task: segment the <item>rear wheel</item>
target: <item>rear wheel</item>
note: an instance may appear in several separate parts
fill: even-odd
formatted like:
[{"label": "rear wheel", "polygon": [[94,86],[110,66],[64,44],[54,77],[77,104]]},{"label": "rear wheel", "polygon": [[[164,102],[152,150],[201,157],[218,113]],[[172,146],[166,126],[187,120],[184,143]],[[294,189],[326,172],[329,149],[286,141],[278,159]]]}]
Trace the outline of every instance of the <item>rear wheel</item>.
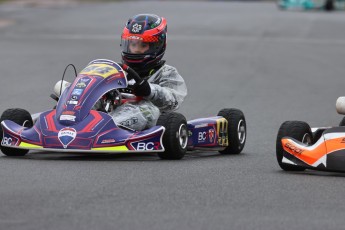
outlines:
[{"label": "rear wheel", "polygon": [[282,163],[284,150],[282,145],[281,140],[284,137],[290,137],[295,139],[305,144],[310,145],[311,145],[313,141],[312,134],[310,127],[306,122],[298,121],[286,121],[280,126],[277,137],[276,144],[276,157],[279,165],[283,170],[288,171],[303,171],[306,169],[303,167],[285,163]]},{"label": "rear wheel", "polygon": [[157,124],[165,127],[165,132],[163,138],[163,143],[165,150],[164,152],[159,152],[158,155],[161,159],[176,160],[182,159],[186,153],[188,140],[188,131],[186,118],[180,113],[171,112],[171,113],[162,114],[158,119]]},{"label": "rear wheel", "polygon": [[221,116],[225,118],[228,122],[228,132],[229,146],[224,149],[225,150],[220,151],[220,153],[225,154],[239,154],[243,150],[246,140],[247,135],[246,130],[246,123],[244,115],[242,111],[237,109],[230,108],[226,108],[219,111],[218,116]]},{"label": "rear wheel", "polygon": [[[0,118],[0,122],[4,121],[5,120],[10,120],[20,125],[28,128],[33,126],[33,121],[31,116],[29,112],[23,109],[15,108],[13,109],[8,109],[4,111]],[[28,153],[29,150],[23,149],[10,148],[2,146],[1,145],[1,150],[5,155],[10,156],[23,156]],[[0,132],[1,142],[3,138],[3,131],[1,125],[0,128]]]}]

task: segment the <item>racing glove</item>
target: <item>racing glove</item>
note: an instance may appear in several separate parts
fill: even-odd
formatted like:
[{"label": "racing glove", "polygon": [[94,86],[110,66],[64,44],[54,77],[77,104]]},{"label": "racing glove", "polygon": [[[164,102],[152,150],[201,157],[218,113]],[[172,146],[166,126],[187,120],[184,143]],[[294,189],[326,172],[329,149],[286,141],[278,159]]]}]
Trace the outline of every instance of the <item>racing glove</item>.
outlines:
[{"label": "racing glove", "polygon": [[147,81],[142,79],[136,71],[125,64],[121,64],[121,67],[126,71],[127,71],[129,79],[133,79],[137,82],[136,83],[134,86],[134,93],[136,96],[140,96],[145,97],[150,95],[151,93],[151,89],[150,85]]},{"label": "racing glove", "polygon": [[146,80],[142,80],[142,81],[136,84],[134,88],[134,93],[136,96],[140,96],[145,97],[150,95],[151,93],[151,89],[150,85]]}]

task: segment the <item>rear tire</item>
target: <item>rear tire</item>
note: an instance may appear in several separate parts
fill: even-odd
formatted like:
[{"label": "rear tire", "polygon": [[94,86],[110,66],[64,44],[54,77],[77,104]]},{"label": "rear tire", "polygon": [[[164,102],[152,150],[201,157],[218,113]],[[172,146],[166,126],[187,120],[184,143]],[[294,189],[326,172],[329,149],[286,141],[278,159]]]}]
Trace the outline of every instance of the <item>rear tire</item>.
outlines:
[{"label": "rear tire", "polygon": [[282,145],[281,140],[284,137],[290,137],[307,144],[311,144],[313,142],[312,137],[312,133],[310,127],[306,122],[298,121],[285,121],[280,127],[277,135],[276,146],[276,157],[279,165],[283,170],[288,171],[304,171],[306,168],[299,166],[289,164],[285,163],[282,162],[284,150]]},{"label": "rear tire", "polygon": [[345,126],[345,117],[343,117],[343,118],[339,124],[339,126]]},{"label": "rear tire", "polygon": [[230,108],[227,108],[223,109],[218,112],[218,116],[221,116],[225,118],[228,122],[228,132],[229,146],[224,149],[225,150],[219,151],[222,154],[239,154],[243,150],[246,140],[247,136],[246,127],[246,123],[244,115],[242,111],[237,109]]},{"label": "rear tire", "polygon": [[[33,126],[33,121],[31,116],[29,112],[23,109],[17,108],[13,108],[15,109],[8,109],[4,111],[0,118],[0,123],[4,120],[10,120],[22,126],[28,127],[28,128]],[[1,150],[5,155],[10,156],[23,156],[28,153],[29,150],[12,148],[1,146]],[[0,134],[1,140],[2,142],[3,135],[3,131],[1,125],[0,126]]]},{"label": "rear tire", "polygon": [[157,124],[165,127],[165,132],[163,138],[163,143],[165,150],[164,152],[159,152],[158,155],[161,159],[174,160],[179,160],[183,158],[187,150],[188,138],[188,131],[186,118],[180,113],[171,112],[171,113],[162,114],[158,119]]}]

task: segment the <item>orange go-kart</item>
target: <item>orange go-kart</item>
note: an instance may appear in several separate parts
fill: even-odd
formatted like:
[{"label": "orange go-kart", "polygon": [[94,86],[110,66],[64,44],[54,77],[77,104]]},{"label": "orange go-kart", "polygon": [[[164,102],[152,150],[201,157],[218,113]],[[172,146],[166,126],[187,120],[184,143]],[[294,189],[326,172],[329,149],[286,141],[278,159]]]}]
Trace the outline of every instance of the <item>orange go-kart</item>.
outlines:
[{"label": "orange go-kart", "polygon": [[[345,172],[345,117],[343,119],[338,127],[333,127],[311,128],[306,122],[298,121],[286,121],[281,125],[277,135],[276,146],[276,155],[279,166],[286,171],[304,171],[305,169],[309,169],[325,171]],[[336,104],[337,112],[340,114],[345,115],[345,97],[339,97]]]}]

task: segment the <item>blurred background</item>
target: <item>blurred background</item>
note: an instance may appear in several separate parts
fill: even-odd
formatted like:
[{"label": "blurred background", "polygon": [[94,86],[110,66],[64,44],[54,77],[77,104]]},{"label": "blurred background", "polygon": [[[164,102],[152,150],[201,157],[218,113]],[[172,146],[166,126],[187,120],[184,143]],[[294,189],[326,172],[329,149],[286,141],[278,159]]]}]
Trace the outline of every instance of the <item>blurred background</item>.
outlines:
[{"label": "blurred background", "polygon": [[[287,120],[302,120],[314,127],[338,125],[343,116],[336,113],[335,106],[336,98],[345,95],[345,18],[342,1],[325,1],[293,0],[271,1],[156,1],[23,0],[8,1],[0,0],[0,113],[8,108],[19,107],[34,113],[51,109],[56,103],[49,97],[55,83],[61,79],[65,67],[72,62],[80,72],[92,59],[105,58],[121,62],[120,38],[122,30],[129,17],[141,13],[152,13],[165,17],[168,23],[168,44],[164,58],[168,64],[176,67],[187,83],[189,94],[178,111],[190,119],[216,115],[221,108],[238,108],[244,112],[247,123],[248,139],[242,154],[226,156],[211,152],[196,152],[179,161],[161,161],[154,155],[84,156],[32,152],[23,158],[0,156],[0,229],[221,229],[343,229],[345,209],[343,174],[314,172],[292,173],[283,172],[278,166],[275,156],[276,135],[281,124]],[[67,80],[73,81],[73,71],[67,71]]]}]

